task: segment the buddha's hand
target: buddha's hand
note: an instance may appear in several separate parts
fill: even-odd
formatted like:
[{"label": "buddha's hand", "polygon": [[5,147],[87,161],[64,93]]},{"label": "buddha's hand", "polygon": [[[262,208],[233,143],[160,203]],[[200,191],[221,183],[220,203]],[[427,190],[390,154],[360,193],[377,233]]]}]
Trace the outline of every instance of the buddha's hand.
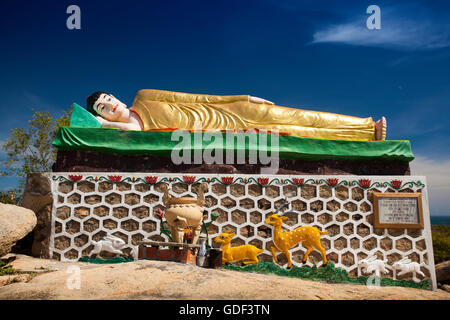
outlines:
[{"label": "buddha's hand", "polygon": [[250,96],[250,102],[257,103],[261,103],[274,104],[273,102],[257,97]]},{"label": "buddha's hand", "polygon": [[99,121],[102,126],[106,123],[106,120],[100,116],[96,116],[96,119]]}]

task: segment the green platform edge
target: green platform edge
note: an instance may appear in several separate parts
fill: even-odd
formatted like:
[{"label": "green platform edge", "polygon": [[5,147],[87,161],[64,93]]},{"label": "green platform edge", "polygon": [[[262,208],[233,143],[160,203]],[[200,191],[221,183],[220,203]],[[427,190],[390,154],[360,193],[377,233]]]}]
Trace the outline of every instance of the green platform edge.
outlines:
[{"label": "green platform edge", "polygon": [[[173,131],[126,131],[114,129],[100,128],[60,127],[53,144],[58,150],[73,150],[136,155],[171,156],[171,152],[178,146],[181,140],[171,141]],[[411,162],[414,158],[409,140],[370,141],[353,141],[331,140],[304,138],[291,135],[279,135],[279,158],[294,160],[319,160],[323,159],[346,160],[378,160]],[[251,143],[246,139],[245,151],[247,155],[250,150],[266,151],[270,155],[271,149],[270,144],[271,138],[267,138],[269,146],[261,148],[257,144]],[[201,146],[195,143],[193,135],[199,133],[191,133],[191,150],[205,149],[210,142],[203,142]],[[225,147],[225,133],[221,133],[223,138],[223,143]],[[250,133],[249,135],[258,135],[258,133]],[[224,160],[226,152],[224,150],[223,154]]]}]

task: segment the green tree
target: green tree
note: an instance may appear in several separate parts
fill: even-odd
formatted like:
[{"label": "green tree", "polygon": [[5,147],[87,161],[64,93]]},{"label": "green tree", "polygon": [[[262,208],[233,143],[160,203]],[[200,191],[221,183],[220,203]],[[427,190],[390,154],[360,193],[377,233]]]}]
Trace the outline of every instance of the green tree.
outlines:
[{"label": "green tree", "polygon": [[56,159],[56,149],[51,145],[54,139],[60,126],[68,126],[70,121],[71,108],[63,112],[60,118],[54,119],[48,111],[36,111],[29,122],[28,127],[15,128],[11,130],[8,140],[2,145],[2,149],[6,152],[6,159],[2,163],[2,168],[0,175],[5,176],[14,176],[19,178],[19,189],[22,193],[24,186],[27,173],[34,172],[46,172],[51,171],[52,165]]}]

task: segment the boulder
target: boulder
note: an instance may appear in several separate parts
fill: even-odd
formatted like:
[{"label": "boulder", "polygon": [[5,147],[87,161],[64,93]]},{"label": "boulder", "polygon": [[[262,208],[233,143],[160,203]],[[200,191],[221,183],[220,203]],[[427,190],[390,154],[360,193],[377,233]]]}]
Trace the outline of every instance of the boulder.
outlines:
[{"label": "boulder", "polygon": [[446,283],[450,282],[450,261],[445,261],[441,263],[436,265],[435,267],[436,273],[436,279],[438,283]]},{"label": "boulder", "polygon": [[36,215],[32,210],[13,205],[0,203],[0,258],[10,252],[11,248],[15,245],[15,243],[23,238],[35,228],[37,221]]}]

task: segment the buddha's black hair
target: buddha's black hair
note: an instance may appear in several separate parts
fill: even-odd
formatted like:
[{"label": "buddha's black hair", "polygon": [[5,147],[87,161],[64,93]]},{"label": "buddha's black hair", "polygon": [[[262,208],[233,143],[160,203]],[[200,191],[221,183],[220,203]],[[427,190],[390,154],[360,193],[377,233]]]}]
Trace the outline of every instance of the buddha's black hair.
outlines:
[{"label": "buddha's black hair", "polygon": [[93,107],[95,103],[99,98],[101,94],[108,94],[107,92],[99,91],[98,91],[92,94],[86,99],[87,111],[91,112],[94,115],[98,115],[98,114]]}]

